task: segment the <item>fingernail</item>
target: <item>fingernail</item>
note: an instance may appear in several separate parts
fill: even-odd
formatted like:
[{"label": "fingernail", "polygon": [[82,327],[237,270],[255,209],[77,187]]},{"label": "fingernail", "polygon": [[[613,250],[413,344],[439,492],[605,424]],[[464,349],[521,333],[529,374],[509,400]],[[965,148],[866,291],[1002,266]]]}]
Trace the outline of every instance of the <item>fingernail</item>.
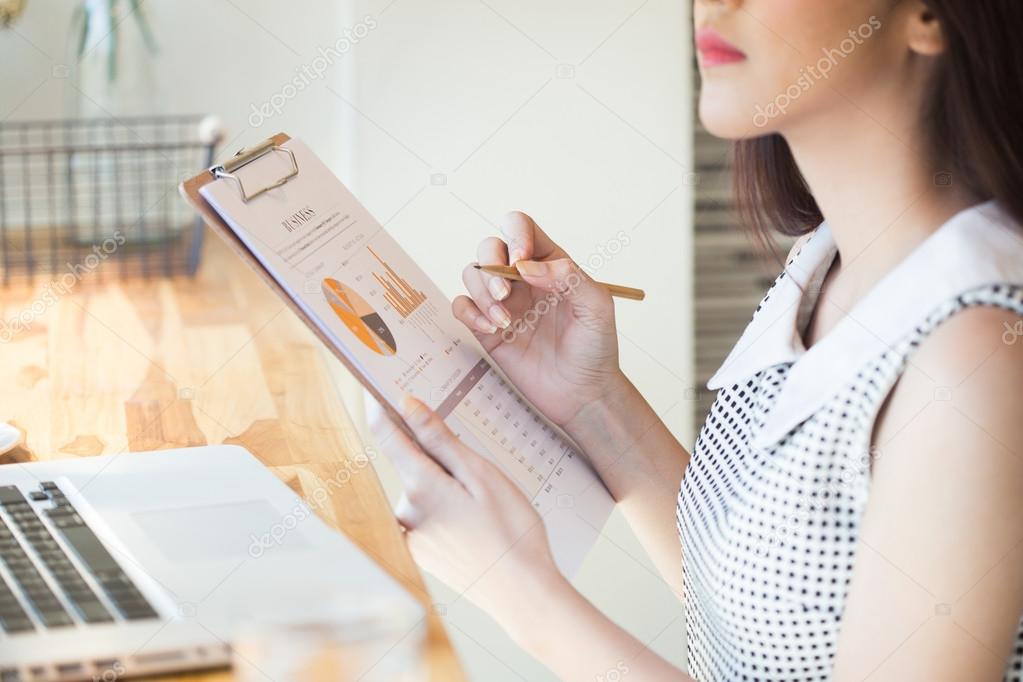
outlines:
[{"label": "fingernail", "polygon": [[403,393],[401,400],[400,406],[403,417],[411,424],[418,424],[424,422],[429,417],[429,412],[424,403],[419,400],[409,393]]},{"label": "fingernail", "polygon": [[513,247],[510,251],[509,256],[509,260],[511,264],[515,264],[516,262],[521,260],[525,258],[525,253],[523,249],[519,247]]},{"label": "fingernail", "polygon": [[475,321],[477,326],[480,331],[490,334],[496,333],[497,329],[496,325],[485,317],[481,315],[477,317]]},{"label": "fingernail", "polygon": [[505,329],[509,327],[511,323],[511,319],[506,311],[502,306],[496,304],[490,307],[489,312],[491,317],[501,328]]},{"label": "fingernail", "polygon": [[510,286],[505,279],[497,277],[495,277],[490,279],[488,286],[494,298],[500,301],[507,297],[510,293]]},{"label": "fingernail", "polygon": [[547,264],[541,261],[521,260],[514,264],[522,275],[537,277],[542,276],[547,273]]}]

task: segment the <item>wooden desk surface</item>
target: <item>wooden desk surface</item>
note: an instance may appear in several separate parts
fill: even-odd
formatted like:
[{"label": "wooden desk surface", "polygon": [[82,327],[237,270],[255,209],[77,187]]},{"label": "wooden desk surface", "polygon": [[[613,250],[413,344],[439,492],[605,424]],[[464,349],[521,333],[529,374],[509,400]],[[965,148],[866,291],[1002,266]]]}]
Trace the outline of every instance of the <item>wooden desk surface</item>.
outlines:
[{"label": "wooden desk surface", "polygon": [[[375,472],[358,455],[364,448],[331,377],[340,365],[301,323],[215,236],[207,240],[202,268],[196,278],[121,281],[99,268],[66,294],[41,288],[51,279],[0,289],[0,319],[30,322],[24,330],[7,327],[0,332],[0,417],[24,431],[24,445],[0,457],[4,463],[225,443],[243,445],[297,492],[307,497],[326,479],[346,478],[345,495],[331,495],[328,504],[310,505],[332,526],[341,530],[429,607],[430,598],[403,541]],[[427,659],[432,680],[456,681],[464,678],[439,618],[430,611]],[[218,681],[232,679],[227,670],[172,679]]]}]

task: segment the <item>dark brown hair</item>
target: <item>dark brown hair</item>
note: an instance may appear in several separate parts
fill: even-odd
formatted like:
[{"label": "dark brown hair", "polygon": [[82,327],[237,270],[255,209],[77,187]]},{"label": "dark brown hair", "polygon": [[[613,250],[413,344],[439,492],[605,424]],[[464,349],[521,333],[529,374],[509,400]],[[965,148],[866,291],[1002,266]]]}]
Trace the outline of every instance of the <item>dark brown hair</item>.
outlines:
[{"label": "dark brown hair", "polygon": [[[943,167],[934,181],[940,184],[960,183],[980,200],[996,199],[1019,223],[1023,224],[1023,95],[1023,44],[1018,35],[1023,25],[1023,0],[926,0],[943,31],[947,49],[938,56],[921,119],[936,163]],[[786,141],[778,133],[735,142],[733,157],[733,180],[736,199],[741,217],[761,246],[770,244],[773,232],[793,236],[808,233],[822,221],[821,211],[809,190]]]}]

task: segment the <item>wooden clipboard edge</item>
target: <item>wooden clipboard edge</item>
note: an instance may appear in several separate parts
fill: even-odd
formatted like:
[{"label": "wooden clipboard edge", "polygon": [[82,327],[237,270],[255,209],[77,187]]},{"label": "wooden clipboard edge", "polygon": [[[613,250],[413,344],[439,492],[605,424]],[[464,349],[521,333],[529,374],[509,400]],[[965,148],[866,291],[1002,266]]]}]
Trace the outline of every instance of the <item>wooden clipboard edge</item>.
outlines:
[{"label": "wooden clipboard edge", "polygon": [[[216,179],[207,169],[179,184],[179,193],[202,217],[205,223],[272,289],[313,333],[379,403],[394,423],[409,437],[416,443],[417,439],[400,414],[364,375],[320,329],[310,317],[283,288],[244,243],[199,192],[202,187]],[[270,138],[277,147],[291,139],[289,135],[282,133],[277,133]]]}]

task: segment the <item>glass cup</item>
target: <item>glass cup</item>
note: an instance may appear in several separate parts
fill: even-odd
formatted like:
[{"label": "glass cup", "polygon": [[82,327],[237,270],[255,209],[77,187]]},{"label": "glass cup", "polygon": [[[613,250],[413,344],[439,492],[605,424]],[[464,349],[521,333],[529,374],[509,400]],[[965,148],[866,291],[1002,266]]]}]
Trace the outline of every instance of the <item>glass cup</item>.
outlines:
[{"label": "glass cup", "polygon": [[296,616],[293,602],[282,609],[273,609],[263,599],[259,612],[241,617],[233,648],[233,667],[237,682],[379,682],[419,682],[428,678],[425,664],[426,618],[422,611],[410,606],[407,601],[380,599],[326,597],[319,595],[301,602],[310,605]]}]

